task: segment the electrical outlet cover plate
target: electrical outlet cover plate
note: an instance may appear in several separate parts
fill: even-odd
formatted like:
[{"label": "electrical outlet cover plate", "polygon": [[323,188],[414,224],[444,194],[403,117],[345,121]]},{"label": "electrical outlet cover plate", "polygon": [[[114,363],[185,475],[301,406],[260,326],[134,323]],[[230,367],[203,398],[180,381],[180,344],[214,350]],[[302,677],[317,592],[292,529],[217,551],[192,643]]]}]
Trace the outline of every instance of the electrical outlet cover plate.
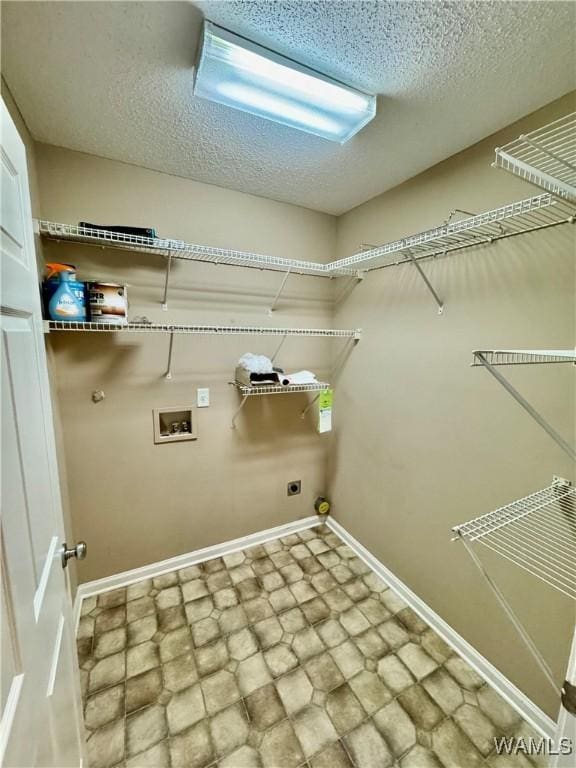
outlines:
[{"label": "electrical outlet cover plate", "polygon": [[197,407],[209,407],[210,403],[210,397],[209,392],[210,392],[209,388],[197,388]]}]

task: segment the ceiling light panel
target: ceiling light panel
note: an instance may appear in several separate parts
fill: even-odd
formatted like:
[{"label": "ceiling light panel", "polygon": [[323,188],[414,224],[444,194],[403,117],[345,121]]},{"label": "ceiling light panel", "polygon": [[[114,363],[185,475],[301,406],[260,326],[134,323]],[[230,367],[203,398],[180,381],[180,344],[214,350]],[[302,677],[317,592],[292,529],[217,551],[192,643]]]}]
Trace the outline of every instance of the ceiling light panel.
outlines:
[{"label": "ceiling light panel", "polygon": [[351,88],[206,21],[204,25],[202,45],[194,82],[194,95],[343,144],[374,118],[376,111],[376,97]]}]

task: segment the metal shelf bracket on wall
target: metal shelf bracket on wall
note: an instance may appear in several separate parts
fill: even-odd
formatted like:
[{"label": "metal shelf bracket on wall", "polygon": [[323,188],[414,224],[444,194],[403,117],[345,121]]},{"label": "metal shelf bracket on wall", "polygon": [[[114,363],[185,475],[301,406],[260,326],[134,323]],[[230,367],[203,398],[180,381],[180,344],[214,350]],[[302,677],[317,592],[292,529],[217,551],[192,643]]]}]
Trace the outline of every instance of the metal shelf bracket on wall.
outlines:
[{"label": "metal shelf bracket on wall", "polygon": [[173,350],[174,336],[174,332],[171,332],[169,340],[168,357],[167,368],[165,374],[165,379],[172,380],[172,362]]},{"label": "metal shelf bracket on wall", "polygon": [[299,418],[304,419],[309,410],[310,410],[320,397],[320,393],[319,393],[315,395],[315,396],[307,405],[302,411]]},{"label": "metal shelf bracket on wall", "polygon": [[231,420],[231,428],[235,430],[236,424],[236,420],[242,410],[248,399],[248,395],[243,395],[242,399],[240,404],[234,413]]},{"label": "metal shelf bracket on wall", "polygon": [[169,282],[173,256],[172,251],[168,251],[166,263],[165,279],[163,297],[161,305],[163,310],[166,311],[168,310],[168,296]]},{"label": "metal shelf bracket on wall", "polygon": [[442,316],[444,308],[444,303],[438,294],[423,270],[419,262],[415,257],[410,249],[407,249],[406,252],[409,258],[434,299],[438,307],[438,314]]},{"label": "metal shelf bracket on wall", "polygon": [[478,350],[473,352],[474,358],[472,366],[481,365],[496,379],[517,402],[547,433],[572,460],[576,462],[576,451],[540,414],[497,369],[498,366],[511,365],[562,363],[576,363],[576,350]]},{"label": "metal shelf bracket on wall", "polygon": [[286,284],[288,278],[291,272],[290,267],[286,272],[281,283],[279,288],[274,298],[270,307],[267,314],[272,315],[275,309],[277,304]]}]

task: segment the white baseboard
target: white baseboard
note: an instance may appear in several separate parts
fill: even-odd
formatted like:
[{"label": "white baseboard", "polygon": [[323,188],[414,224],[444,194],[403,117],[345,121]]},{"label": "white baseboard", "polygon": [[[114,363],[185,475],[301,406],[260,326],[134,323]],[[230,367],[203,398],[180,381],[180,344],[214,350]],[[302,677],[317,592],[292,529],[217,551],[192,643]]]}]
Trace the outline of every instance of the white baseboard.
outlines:
[{"label": "white baseboard", "polygon": [[156,577],[163,574],[209,560],[260,544],[318,525],[323,520],[314,515],[226,542],[201,549],[110,576],[100,579],[79,584],[74,604],[74,617],[76,629],[78,624],[82,601],[87,597],[120,588],[141,580]]},{"label": "white baseboard", "polygon": [[537,706],[493,665],[462,637],[373,555],[337,522],[329,516],[326,524],[395,592],[449,645],[504,699],[521,715],[524,720],[543,736],[553,739],[557,724]]},{"label": "white baseboard", "polygon": [[82,599],[111,590],[218,557],[285,536],[314,526],[324,522],[396,593],[501,696],[521,715],[524,720],[543,736],[553,739],[556,729],[556,723],[534,704],[531,700],[437,614],[336,521],[331,517],[312,516],[283,525],[135,569],[79,585],[74,606],[76,627],[80,616]]}]

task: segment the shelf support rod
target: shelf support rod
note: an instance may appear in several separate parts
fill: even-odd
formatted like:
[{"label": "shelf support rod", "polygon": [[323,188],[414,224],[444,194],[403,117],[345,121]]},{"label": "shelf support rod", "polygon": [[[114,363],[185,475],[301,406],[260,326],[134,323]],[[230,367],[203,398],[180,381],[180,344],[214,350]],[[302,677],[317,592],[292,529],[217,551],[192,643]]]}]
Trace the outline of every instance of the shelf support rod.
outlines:
[{"label": "shelf support rod", "polygon": [[576,171],[576,166],[540,144],[534,140],[525,135],[518,137],[532,147],[545,154],[549,157],[563,165],[571,171]]},{"label": "shelf support rod", "polygon": [[475,357],[492,375],[518,403],[548,434],[567,455],[574,461],[576,461],[576,451],[564,439],[533,407],[509,382],[481,353],[476,353]]},{"label": "shelf support rod", "polygon": [[165,374],[165,378],[169,380],[172,379],[172,373],[171,369],[172,365],[173,345],[174,339],[174,333],[173,330],[170,334],[169,344],[168,357],[167,369]]},{"label": "shelf support rod", "polygon": [[167,311],[168,307],[168,303],[167,303],[169,283],[170,274],[172,262],[172,251],[169,251],[165,274],[165,280],[163,297],[162,304],[162,310]]},{"label": "shelf support rod", "polygon": [[319,391],[303,410],[301,413],[300,418],[304,419],[306,415],[311,408],[316,403],[320,396],[320,392]]},{"label": "shelf support rod", "polygon": [[[560,180],[542,171],[533,169],[534,167],[511,155],[501,150],[497,150],[497,156],[510,165],[520,170],[530,178],[537,177],[548,185],[551,190],[554,190],[554,194],[561,193],[573,198],[576,193],[574,186]],[[492,165],[497,168],[502,167],[496,162]],[[572,216],[567,221],[572,222],[573,218]]]},{"label": "shelf support rod", "polygon": [[286,340],[287,336],[285,333],[271,358],[271,362],[274,362],[283,345]]},{"label": "shelf support rod", "polygon": [[286,272],[279,288],[276,294],[268,311],[271,316],[275,309],[275,308],[282,293],[286,283],[291,271],[290,267]]},{"label": "shelf support rod", "polygon": [[463,536],[459,536],[472,560],[489,586],[500,605],[510,620],[522,640],[535,659],[542,672],[554,690],[555,694],[559,695],[559,690],[549,666],[532,639],[517,616],[506,598],[496,583],[487,572],[471,544]]},{"label": "shelf support rod", "polygon": [[438,306],[438,313],[439,315],[443,314],[444,303],[434,288],[417,260],[408,248],[407,254],[415,267]]},{"label": "shelf support rod", "polygon": [[242,400],[239,406],[233,415],[231,425],[231,429],[235,429],[236,425],[235,423],[237,418],[244,406],[249,396],[245,395],[246,396],[243,396]]}]

